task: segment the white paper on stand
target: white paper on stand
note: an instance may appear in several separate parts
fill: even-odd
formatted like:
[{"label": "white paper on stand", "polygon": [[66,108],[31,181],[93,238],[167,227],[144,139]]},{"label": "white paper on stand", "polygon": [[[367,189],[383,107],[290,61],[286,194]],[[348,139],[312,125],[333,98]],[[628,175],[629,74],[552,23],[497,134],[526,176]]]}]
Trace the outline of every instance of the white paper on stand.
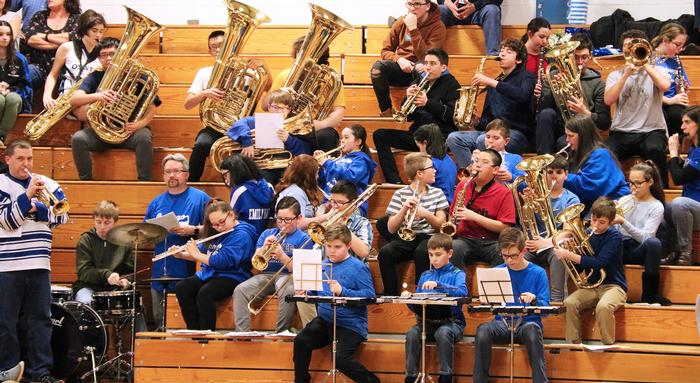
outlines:
[{"label": "white paper on stand", "polygon": [[176,215],[172,212],[167,213],[169,214],[162,215],[155,218],[145,220],[147,223],[154,224],[165,228],[168,232],[175,228],[179,227],[180,223],[177,219]]},{"label": "white paper on stand", "polygon": [[277,131],[281,129],[283,125],[283,116],[279,113],[255,113],[255,136],[254,145],[256,149],[284,149],[284,144],[277,135]]},{"label": "white paper on stand", "polygon": [[321,249],[293,249],[293,280],[295,290],[323,290],[322,280],[323,280],[321,253]]},{"label": "white paper on stand", "polygon": [[513,303],[514,300],[511,281],[507,268],[477,268],[477,283],[480,301],[482,304],[505,303]]}]

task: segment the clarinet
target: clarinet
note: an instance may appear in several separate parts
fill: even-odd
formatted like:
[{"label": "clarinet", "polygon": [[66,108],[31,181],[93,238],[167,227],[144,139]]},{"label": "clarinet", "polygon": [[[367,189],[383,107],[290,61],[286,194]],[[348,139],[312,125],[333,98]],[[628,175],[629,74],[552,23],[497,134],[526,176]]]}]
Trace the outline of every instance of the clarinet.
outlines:
[{"label": "clarinet", "polygon": [[675,59],[677,63],[677,67],[674,80],[676,87],[676,94],[687,93],[687,85],[685,79],[683,75],[684,69],[680,57],[676,54]]},{"label": "clarinet", "polygon": [[[537,78],[537,83],[541,85],[544,77],[544,72],[545,52],[545,48],[540,46],[538,63]],[[540,102],[542,94],[542,88],[540,94],[536,99],[535,104],[535,109],[539,114],[540,108]]]}]

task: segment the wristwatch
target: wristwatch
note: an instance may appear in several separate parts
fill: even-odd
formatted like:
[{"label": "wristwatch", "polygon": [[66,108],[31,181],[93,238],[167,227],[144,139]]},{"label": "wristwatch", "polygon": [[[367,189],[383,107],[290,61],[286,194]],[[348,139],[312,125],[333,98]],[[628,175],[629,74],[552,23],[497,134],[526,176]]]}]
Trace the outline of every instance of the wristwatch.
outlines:
[{"label": "wristwatch", "polygon": [[199,227],[197,225],[194,230],[193,236],[198,236],[200,231]]}]

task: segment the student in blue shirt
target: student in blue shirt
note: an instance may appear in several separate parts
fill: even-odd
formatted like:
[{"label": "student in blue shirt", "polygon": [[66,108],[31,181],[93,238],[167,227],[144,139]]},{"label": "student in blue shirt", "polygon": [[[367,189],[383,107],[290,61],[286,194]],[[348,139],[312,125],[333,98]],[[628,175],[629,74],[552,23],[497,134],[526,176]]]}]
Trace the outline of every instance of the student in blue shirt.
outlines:
[{"label": "student in blue shirt", "polygon": [[[291,273],[293,265],[291,259],[294,249],[311,248],[312,244],[307,234],[298,228],[299,221],[301,217],[301,208],[299,203],[294,197],[286,196],[278,201],[276,209],[276,227],[264,231],[257,241],[254,258],[263,259],[263,251],[269,251],[268,266],[258,274],[238,285],[234,291],[234,315],[236,323],[236,331],[250,331],[251,315],[248,309],[248,305],[254,298],[258,301],[264,299],[270,294],[276,294],[278,298],[278,316],[275,332],[287,331],[291,327],[294,317],[296,304],[292,302],[286,302],[283,297],[295,294]],[[281,239],[281,235],[286,236]]]},{"label": "student in blue shirt", "polygon": [[[452,238],[445,234],[434,234],[428,242],[428,247],[431,269],[423,272],[417,284],[417,293],[440,293],[455,297],[467,297],[469,293],[466,284],[466,273],[449,262],[452,255]],[[431,306],[426,307],[426,334],[428,338],[436,340],[440,364],[438,383],[451,383],[453,379],[454,344],[462,339],[466,322],[462,310],[462,305],[448,307],[450,311],[448,317],[430,317]],[[406,335],[405,349],[406,353],[406,383],[415,383],[418,373],[421,353],[422,319],[422,307],[415,305],[409,305],[410,309],[417,314],[417,324],[410,328]],[[411,295],[406,290],[401,296]]]},{"label": "student in blue shirt", "polygon": [[[314,157],[316,157],[321,167],[319,173],[319,184],[321,188],[326,194],[330,194],[331,189],[336,182],[342,180],[346,180],[352,182],[357,188],[358,194],[362,194],[372,180],[375,173],[376,163],[371,159],[369,149],[367,145],[367,134],[365,129],[362,125],[354,124],[343,129],[340,142],[341,157],[334,159],[329,159],[323,152],[318,150],[314,152]],[[365,202],[360,209],[363,216],[366,216],[368,203]]]},{"label": "student in blue shirt", "polygon": [[[549,285],[545,270],[525,259],[525,234],[520,230],[513,228],[507,228],[500,233],[498,241],[501,254],[505,263],[496,267],[507,267],[511,279],[514,297],[518,297],[517,301],[506,305],[526,305],[549,306]],[[491,359],[491,349],[493,343],[510,343],[510,330],[499,315],[493,320],[478,326],[475,343],[473,383],[485,383],[489,381],[489,371]],[[543,342],[543,328],[539,313],[523,316],[522,321],[515,331],[515,341],[526,346],[532,372],[532,381],[536,383],[547,382]]]},{"label": "student in blue shirt", "polygon": [[206,208],[203,234],[204,238],[220,233],[229,232],[198,246],[192,239],[174,257],[201,263],[202,267],[195,275],[178,282],[176,289],[176,293],[183,317],[188,329],[207,330],[215,330],[217,302],[232,295],[235,287],[251,276],[251,261],[256,236],[254,227],[247,223],[239,221],[227,202],[213,199]]},{"label": "student in blue shirt", "polygon": [[249,157],[237,153],[224,160],[222,164],[222,174],[225,184],[231,188],[231,205],[239,220],[252,224],[256,228],[256,232],[258,236],[267,228],[274,191],[272,187],[263,177],[256,163]]},{"label": "student in blue shirt", "polygon": [[[325,233],[326,242],[325,247],[327,259],[323,261],[323,291],[306,291],[310,295],[356,297],[363,298],[375,298],[375,293],[369,266],[349,254],[351,237],[350,230],[342,223],[330,224]],[[367,338],[368,330],[367,308],[365,305],[357,306],[337,306],[336,312],[337,334],[337,357],[336,364],[339,371],[355,382],[379,382],[379,378],[369,371],[357,360],[352,357],[360,344]],[[308,370],[311,361],[312,351],[330,345],[333,339],[333,307],[327,303],[318,303],[318,316],[307,325],[294,339],[294,353],[295,383],[307,383],[312,380]]]},{"label": "student in blue shirt", "polygon": [[441,189],[445,195],[448,203],[452,204],[457,178],[457,167],[454,161],[447,153],[447,148],[445,144],[445,138],[437,124],[428,124],[419,126],[413,134],[414,140],[421,153],[430,154],[436,173],[435,181],[432,186]]}]

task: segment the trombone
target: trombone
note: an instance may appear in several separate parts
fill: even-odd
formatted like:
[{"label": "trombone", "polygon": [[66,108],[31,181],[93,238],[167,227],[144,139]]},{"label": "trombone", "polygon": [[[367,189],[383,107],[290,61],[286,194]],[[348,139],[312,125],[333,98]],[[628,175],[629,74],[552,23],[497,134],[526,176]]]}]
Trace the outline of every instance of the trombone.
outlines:
[{"label": "trombone", "polygon": [[40,181],[42,185],[36,196],[37,200],[42,203],[48,208],[50,208],[53,214],[57,216],[61,216],[69,212],[70,206],[66,198],[60,200],[51,192],[47,189],[44,180],[44,176],[38,174],[32,173],[25,167],[24,170],[27,174],[31,174],[32,177],[37,177]]},{"label": "trombone", "polygon": [[367,186],[369,187],[344,209],[337,212],[323,223],[313,222],[310,223],[307,229],[308,234],[315,243],[321,245],[325,244],[325,232],[327,227],[336,222],[338,222],[344,217],[355,211],[362,204],[374,194],[378,188],[377,183]]},{"label": "trombone", "polygon": [[251,262],[254,268],[259,271],[263,271],[267,269],[272,252],[279,244],[283,242],[286,237],[287,233],[282,231],[280,231],[276,236],[274,241],[268,245],[265,245],[259,254],[253,256]]}]

